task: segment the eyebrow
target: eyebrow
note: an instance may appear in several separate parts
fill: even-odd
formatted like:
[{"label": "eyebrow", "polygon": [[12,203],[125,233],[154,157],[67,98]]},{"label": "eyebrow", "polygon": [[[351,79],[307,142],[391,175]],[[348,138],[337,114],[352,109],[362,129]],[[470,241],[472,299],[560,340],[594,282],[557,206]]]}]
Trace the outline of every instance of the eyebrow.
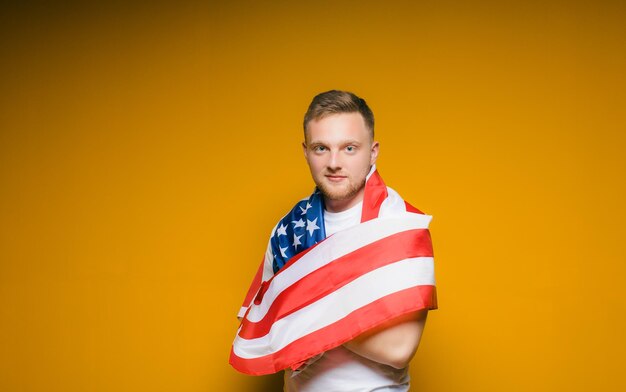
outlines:
[{"label": "eyebrow", "polygon": [[[339,145],[358,145],[358,146],[362,145],[362,143],[355,140],[345,140],[341,142],[340,141]],[[311,146],[314,145],[323,145],[327,144],[321,141],[313,140],[306,144]]]}]

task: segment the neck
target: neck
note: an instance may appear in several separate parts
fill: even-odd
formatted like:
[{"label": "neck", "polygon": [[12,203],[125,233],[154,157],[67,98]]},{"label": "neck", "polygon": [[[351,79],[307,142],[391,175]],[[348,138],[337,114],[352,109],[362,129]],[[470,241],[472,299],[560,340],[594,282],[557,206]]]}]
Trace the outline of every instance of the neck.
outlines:
[{"label": "neck", "polygon": [[348,199],[340,200],[332,200],[325,197],[324,198],[325,209],[330,212],[336,213],[337,212],[341,212],[346,210],[356,205],[363,200],[364,196],[364,187],[357,194],[352,197]]}]

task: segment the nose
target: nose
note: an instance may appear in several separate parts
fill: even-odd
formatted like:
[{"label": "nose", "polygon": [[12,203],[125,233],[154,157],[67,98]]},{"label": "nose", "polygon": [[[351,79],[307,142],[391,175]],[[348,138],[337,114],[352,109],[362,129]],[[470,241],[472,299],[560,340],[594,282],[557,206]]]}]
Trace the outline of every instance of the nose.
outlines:
[{"label": "nose", "polygon": [[336,171],[340,169],[341,169],[340,159],[339,155],[339,151],[331,151],[330,156],[329,154],[328,168],[332,171]]}]

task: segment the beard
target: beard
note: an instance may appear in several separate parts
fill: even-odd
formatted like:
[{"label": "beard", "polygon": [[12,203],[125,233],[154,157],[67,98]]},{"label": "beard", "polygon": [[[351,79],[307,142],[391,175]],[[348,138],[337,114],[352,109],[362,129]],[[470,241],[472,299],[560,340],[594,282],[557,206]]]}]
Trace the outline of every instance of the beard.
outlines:
[{"label": "beard", "polygon": [[329,186],[321,181],[316,184],[318,188],[324,197],[330,200],[344,200],[349,199],[353,197],[363,189],[366,183],[366,179],[365,177],[359,182],[355,182],[347,178],[347,184],[339,189],[334,188],[336,187]]}]

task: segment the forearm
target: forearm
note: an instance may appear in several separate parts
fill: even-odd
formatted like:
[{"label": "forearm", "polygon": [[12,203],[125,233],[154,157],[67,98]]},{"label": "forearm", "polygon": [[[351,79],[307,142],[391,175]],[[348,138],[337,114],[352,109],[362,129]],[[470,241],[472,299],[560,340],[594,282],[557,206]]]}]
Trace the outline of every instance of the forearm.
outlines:
[{"label": "forearm", "polygon": [[344,344],[344,347],[368,359],[400,369],[406,367],[414,355],[418,347],[427,317],[427,310],[421,310],[395,319],[361,335],[350,341]]}]

